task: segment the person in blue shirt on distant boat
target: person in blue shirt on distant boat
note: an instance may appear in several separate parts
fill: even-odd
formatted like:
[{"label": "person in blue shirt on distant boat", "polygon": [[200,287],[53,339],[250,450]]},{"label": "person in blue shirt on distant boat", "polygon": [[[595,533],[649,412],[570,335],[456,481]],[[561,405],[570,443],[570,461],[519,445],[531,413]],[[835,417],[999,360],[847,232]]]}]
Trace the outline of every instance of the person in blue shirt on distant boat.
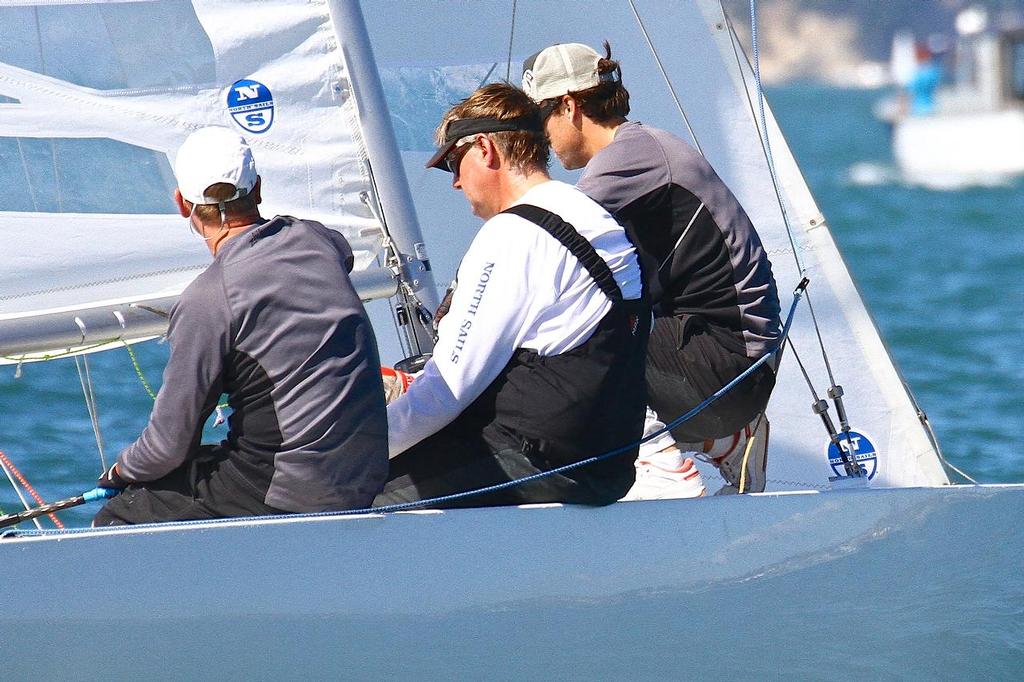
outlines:
[{"label": "person in blue shirt on distant boat", "polygon": [[[777,344],[781,326],[779,300],[771,266],[759,236],[739,202],[700,153],[676,135],[628,119],[630,95],[621,82],[621,70],[606,42],[604,55],[581,43],[555,44],[526,59],[523,69],[523,89],[544,109],[546,129],[552,148],[566,169],[585,169],[577,186],[624,225],[640,255],[646,286],[657,316],[650,340],[646,370],[649,410],[645,433],[651,434],[693,408],[744,371]],[[713,463],[728,484],[719,492],[757,492],[764,489],[768,423],[763,413],[776,379],[773,368],[766,363],[729,393],[686,422],[644,446],[637,461],[637,482],[626,499],[698,496],[705,491],[689,452]]]},{"label": "person in blue shirt on distant boat", "polygon": [[[98,487],[124,489],[96,514],[94,526],[301,512],[320,512],[368,507],[383,486],[387,471],[386,412],[375,337],[363,305],[349,278],[354,253],[343,236],[319,223],[280,215],[268,220],[260,217],[261,184],[249,145],[234,130],[213,126],[193,132],[177,151],[174,168],[178,186],[174,197],[179,212],[208,247],[214,260],[182,293],[171,311],[167,336],[171,351],[150,420],[139,439],[123,450],[114,465],[98,480]],[[227,438],[218,445],[201,445],[202,430],[223,392],[232,411]]]},{"label": "person in blue shirt on distant boat", "polygon": [[507,84],[488,84],[446,113],[437,132],[438,150],[427,166],[451,172],[453,187],[463,192],[474,214],[485,221],[462,259],[447,313],[441,317],[433,355],[407,391],[387,406],[392,471],[376,506],[427,499],[507,483],[622,448],[622,452],[608,459],[483,494],[436,502],[431,506],[485,506],[547,502],[609,504],[623,496],[634,482],[634,461],[643,427],[645,405],[644,364],[651,310],[642,297],[641,273],[635,250],[621,226],[599,205],[573,186],[550,179],[547,170],[549,151],[539,108],[520,90]]},{"label": "person in blue shirt on distant boat", "polygon": [[942,78],[942,69],[937,56],[926,45],[919,44],[915,47],[917,63],[917,67],[907,87],[910,98],[910,116],[928,116],[935,113],[935,95]]}]

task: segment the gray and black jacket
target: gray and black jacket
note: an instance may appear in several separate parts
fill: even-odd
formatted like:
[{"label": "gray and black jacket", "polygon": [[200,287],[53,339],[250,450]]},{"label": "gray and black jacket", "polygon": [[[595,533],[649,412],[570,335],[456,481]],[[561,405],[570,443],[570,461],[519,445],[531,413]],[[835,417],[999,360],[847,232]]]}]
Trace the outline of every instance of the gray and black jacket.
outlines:
[{"label": "gray and black jacket", "polygon": [[367,506],[382,488],[388,469],[386,416],[375,337],[362,304],[349,279],[354,254],[343,236],[317,223],[279,215],[231,239],[219,250],[212,264],[187,287],[171,311],[168,339],[172,350],[150,421],[140,438],[119,455],[119,471],[130,481],[153,481],[184,465],[196,452],[204,424],[224,392],[232,409],[228,436],[222,445],[235,467],[265,504],[284,511],[315,512]]},{"label": "gray and black jacket", "polygon": [[693,147],[671,133],[629,121],[618,128],[613,141],[591,159],[577,186],[610,212],[625,227],[639,253],[647,292],[653,303],[656,316],[683,317],[696,314],[726,333],[735,351],[754,359],[773,347],[780,332],[780,305],[770,263],[752,223],[734,196],[703,157]]}]

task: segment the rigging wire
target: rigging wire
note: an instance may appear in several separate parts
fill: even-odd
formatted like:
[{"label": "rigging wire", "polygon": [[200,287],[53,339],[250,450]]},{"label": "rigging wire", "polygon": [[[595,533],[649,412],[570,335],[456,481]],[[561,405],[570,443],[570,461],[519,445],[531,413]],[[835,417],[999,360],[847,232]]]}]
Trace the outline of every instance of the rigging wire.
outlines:
[{"label": "rigging wire", "polygon": [[494,62],[491,66],[487,72],[479,82],[477,88],[482,87],[487,84],[491,75],[498,66],[498,62]]},{"label": "rigging wire", "polygon": [[22,138],[18,137],[16,138],[18,151],[23,171],[25,175],[26,184],[31,201],[35,212],[39,212],[39,206],[33,186],[27,162],[23,148]]},{"label": "rigging wire", "polygon": [[[813,398],[812,411],[819,416],[832,444],[837,450],[848,476],[853,477],[860,477],[863,473],[853,453],[853,442],[845,412],[842,407],[842,389],[834,384],[830,387],[828,394],[835,401],[841,421],[841,426],[849,451],[844,449],[831,419],[828,414],[828,403],[819,397],[793,343],[791,337],[786,340],[801,371]],[[838,396],[833,392],[838,388]]]},{"label": "rigging wire", "polygon": [[511,61],[513,46],[513,42],[517,12],[517,0],[512,0],[512,14],[510,28],[508,48],[506,74],[505,81],[510,83]]},{"label": "rigging wire", "polygon": [[[388,303],[387,307],[389,312],[389,316],[392,322],[396,336],[402,349],[403,354],[408,358],[409,354],[405,346],[403,336],[399,327],[397,312],[395,310],[393,306]],[[381,254],[379,250],[375,256],[375,261],[382,270],[387,266],[381,262]]]},{"label": "rigging wire", "polygon": [[[782,198],[769,136],[760,67],[757,15],[757,0],[750,0],[751,26],[751,38],[753,61],[753,69],[758,103],[760,126],[759,131],[764,149],[766,160],[796,262],[801,274],[806,275],[806,267],[800,256],[791,227],[791,221]],[[809,292],[807,292],[807,301],[819,347],[830,383],[828,394],[835,404],[841,427],[848,443],[850,440],[850,427],[842,400],[843,392],[842,386],[838,385],[835,379]],[[815,403],[821,405],[816,397]]]},{"label": "rigging wire", "polygon": [[[751,41],[753,62],[752,69],[755,81],[755,90],[757,98],[758,115],[754,113],[737,42],[734,31],[730,30],[734,54],[742,77],[752,115],[758,121],[759,131],[767,165],[783,220],[797,266],[801,275],[806,275],[806,267],[800,255],[793,232],[792,223],[785,204],[780,187],[770,140],[760,67],[760,51],[758,37],[757,10],[757,0],[750,0]],[[808,306],[811,313],[812,323],[830,383],[827,394],[834,404],[840,421],[840,427],[846,439],[847,443],[851,443],[851,431],[843,400],[844,391],[841,385],[836,382],[817,318],[808,293]],[[816,398],[813,409],[820,416],[837,448],[843,451],[833,434],[834,430],[827,414],[828,404]],[[842,457],[849,473],[850,467],[845,456]],[[857,467],[855,470],[858,476],[861,471]]]},{"label": "rigging wire", "polygon": [[[0,465],[26,510],[30,508],[21,491],[15,483],[11,476],[12,473],[27,491],[40,506],[45,504],[42,498],[10,460],[1,450],[0,452]],[[63,525],[55,515],[49,513],[49,516],[57,528],[64,529]],[[36,519],[35,524],[37,528],[42,529],[40,523]]]},{"label": "rigging wire", "polygon": [[792,223],[783,198],[776,171],[773,155],[768,137],[767,121],[764,104],[763,87],[760,74],[759,46],[757,36],[757,15],[756,0],[751,0],[751,24],[753,65],[752,69],[755,80],[755,91],[757,95],[760,119],[755,111],[755,106],[751,98],[742,53],[728,15],[724,15],[730,31],[730,40],[750,112],[758,128],[759,137],[765,157],[775,195],[798,270],[802,276],[806,275],[806,268],[801,257],[792,228]]},{"label": "rigging wire", "polygon": [[[54,176],[55,195],[59,212],[64,212],[60,180],[60,174],[58,169],[56,148],[54,139],[50,137],[49,144]],[[34,19],[39,50],[40,70],[43,74],[50,75],[48,69],[45,52],[43,48],[44,40],[43,42],[42,31],[39,12],[39,8],[37,6],[34,10]]]},{"label": "rigging wire", "polygon": [[[101,463],[101,469],[106,471],[107,467],[98,414],[98,408],[93,385],[86,357],[76,355],[74,358],[80,381],[86,406],[91,422]],[[83,374],[83,364],[85,369]]]},{"label": "rigging wire", "polygon": [[696,149],[701,156],[705,156],[695,133],[686,114],[672,82],[661,60],[660,56],[651,39],[633,0],[629,0],[630,7],[647,44],[651,52],[654,57],[659,70],[669,90],[671,96],[693,142]]},{"label": "rigging wire", "polygon": [[[377,195],[376,184],[371,168],[370,177],[370,184],[374,193],[372,197],[367,191],[360,192],[360,199],[380,225],[381,233],[381,249],[387,256],[385,267],[392,270],[394,275],[398,281],[398,290],[395,295],[398,302],[394,307],[389,302],[388,307],[394,323],[398,340],[403,354],[407,357],[420,354],[419,342],[414,329],[410,332],[402,332],[398,309],[401,306],[408,316],[409,311],[405,309],[407,304],[419,304],[418,297],[411,296],[403,290],[404,279],[401,270],[400,254],[398,248],[390,234],[385,218],[376,199]],[[378,251],[377,258],[379,264],[380,255]]]},{"label": "rigging wire", "polygon": [[[21,490],[17,485],[5,465],[0,464],[0,469],[2,469],[10,482],[25,510],[31,509]],[[37,518],[32,520],[38,529],[42,530],[41,524]]]},{"label": "rigging wire", "polygon": [[967,481],[975,485],[980,485],[979,482],[947,460],[944,455],[941,449],[936,435],[927,417],[923,411],[919,411],[918,415],[922,423],[926,428],[934,448],[940,460],[943,464],[957,473]]},{"label": "rigging wire", "polygon": [[825,347],[818,322],[809,296],[808,297],[808,306],[812,319],[814,328],[818,341],[824,363],[830,381],[833,387],[836,383],[828,356],[825,350]]},{"label": "rigging wire", "polygon": [[55,190],[58,208],[58,212],[64,213],[63,199],[60,180],[60,173],[57,160],[57,154],[55,142],[52,138],[49,141],[54,176]]},{"label": "rigging wire", "polygon": [[947,460],[945,457],[933,428],[927,415],[921,407],[901,374],[900,379],[904,387],[906,394],[909,398],[914,408],[919,420],[925,428],[931,444],[941,463],[959,475],[965,480],[975,485],[980,485],[979,482]]}]

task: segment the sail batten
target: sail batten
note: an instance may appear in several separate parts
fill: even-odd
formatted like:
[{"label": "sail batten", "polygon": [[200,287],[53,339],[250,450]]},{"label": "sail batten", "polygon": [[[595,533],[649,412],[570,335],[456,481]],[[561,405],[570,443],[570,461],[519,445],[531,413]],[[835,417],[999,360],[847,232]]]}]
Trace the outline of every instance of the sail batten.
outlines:
[{"label": "sail batten", "polygon": [[[162,335],[166,332],[169,313],[184,285],[167,292],[123,300],[107,300],[80,306],[68,306],[56,309],[32,311],[28,313],[0,313],[0,365],[50,359],[55,356],[97,351],[126,342],[133,342]],[[375,269],[353,273],[352,282],[361,298],[366,301],[393,296],[398,290],[397,280],[389,270]],[[190,281],[191,277],[181,277],[181,281]]]}]

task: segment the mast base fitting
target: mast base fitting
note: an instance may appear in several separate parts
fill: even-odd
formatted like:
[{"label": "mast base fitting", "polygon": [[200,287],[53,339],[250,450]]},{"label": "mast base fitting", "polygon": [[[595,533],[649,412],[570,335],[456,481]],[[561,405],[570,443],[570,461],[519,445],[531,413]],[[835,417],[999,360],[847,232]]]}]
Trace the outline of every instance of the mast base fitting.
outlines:
[{"label": "mast base fitting", "polygon": [[431,357],[430,352],[418,355],[409,357],[395,363],[394,369],[411,374],[419,373]]},{"label": "mast base fitting", "polygon": [[833,491],[865,489],[869,486],[867,476],[860,475],[858,476],[831,476],[828,478],[830,487]]}]

